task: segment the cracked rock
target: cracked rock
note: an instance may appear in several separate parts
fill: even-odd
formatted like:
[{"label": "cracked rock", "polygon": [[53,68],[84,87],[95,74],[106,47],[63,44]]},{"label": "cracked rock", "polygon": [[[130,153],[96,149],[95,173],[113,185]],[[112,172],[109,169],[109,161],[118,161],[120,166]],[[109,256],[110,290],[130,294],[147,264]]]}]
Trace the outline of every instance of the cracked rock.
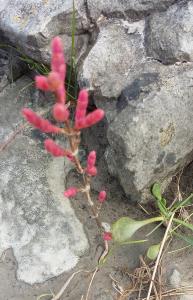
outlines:
[{"label": "cracked rock", "polygon": [[[1,153],[0,166],[1,173],[0,184],[0,255],[9,248],[12,248],[17,264],[17,279],[32,284],[41,282],[58,275],[75,267],[78,262],[80,257],[88,248],[88,242],[82,225],[77,218],[69,201],[64,195],[66,177],[73,166],[68,161],[64,162],[64,157],[51,159],[49,155],[43,149],[42,142],[31,134],[32,129],[27,129],[21,134],[16,136],[14,141]],[[1,133],[0,138],[1,142],[5,141],[8,136],[21,121],[21,116],[20,111],[25,102],[24,98],[32,98],[32,88],[29,88],[30,79],[23,77],[13,85],[6,88],[0,96],[1,113],[0,122]],[[20,95],[18,101],[18,93],[25,87],[25,96]],[[6,105],[4,105],[4,99],[6,99]]]},{"label": "cracked rock", "polygon": [[131,19],[138,19],[143,18],[145,14],[158,10],[164,10],[168,8],[169,6],[175,2],[175,0],[152,0],[148,1],[140,0],[112,0],[87,0],[88,6],[92,19],[97,20],[100,16],[102,14],[109,17],[120,17],[124,18],[128,17]]},{"label": "cracked rock", "polygon": [[186,4],[177,4],[170,7],[166,12],[162,12],[156,13],[149,17],[148,24],[146,28],[146,43],[147,55],[156,59],[160,61],[165,64],[172,64],[176,62],[182,62],[193,61],[193,1],[190,1]]},{"label": "cracked rock", "polygon": [[107,148],[106,157],[110,173],[118,177],[127,195],[133,200],[138,201],[150,196],[146,193],[154,182],[167,180],[181,168],[192,160],[193,146],[192,136],[193,136],[192,122],[193,114],[193,65],[176,66],[166,67],[158,63],[153,63],[149,62],[144,65],[143,69],[140,69],[138,75],[135,74],[133,80],[130,79],[128,85],[122,92],[116,104],[117,112],[116,116],[109,125],[107,135],[110,146]]},{"label": "cracked rock", "polygon": [[143,38],[144,22],[142,21],[131,23],[115,19],[113,21],[105,22],[101,25],[99,34],[96,42],[90,51],[83,63],[80,78],[81,85],[87,86],[90,90],[99,91],[100,97],[107,98],[116,98],[127,83],[127,78],[130,72],[134,70],[137,63],[145,61],[145,53],[143,45]]},{"label": "cracked rock", "polygon": [[[23,0],[0,0],[0,7],[0,36],[2,40],[5,38],[14,45],[19,47],[24,53],[38,61],[46,63],[49,63],[50,55],[50,41],[55,35],[60,35],[64,42],[67,61],[70,59],[71,47],[72,21],[73,9],[71,0],[60,0],[56,1],[52,0],[31,0],[27,1]],[[88,38],[87,31],[89,27],[89,22],[86,15],[84,0],[79,1],[75,1],[75,22],[76,26],[75,39],[75,44],[77,56],[77,61],[87,48]]]}]

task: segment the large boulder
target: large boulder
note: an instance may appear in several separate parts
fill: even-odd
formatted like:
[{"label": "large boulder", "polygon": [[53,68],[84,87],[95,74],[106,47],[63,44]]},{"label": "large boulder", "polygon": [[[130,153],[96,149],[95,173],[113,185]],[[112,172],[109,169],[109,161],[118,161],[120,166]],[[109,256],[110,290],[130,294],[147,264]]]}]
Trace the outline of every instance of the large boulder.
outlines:
[{"label": "large boulder", "polygon": [[193,116],[193,64],[181,66],[172,66],[169,68],[157,63],[146,63],[143,69],[140,70],[138,75],[128,82],[128,86],[124,89],[116,103],[117,115],[109,125],[108,132],[108,140],[110,145],[106,152],[106,158],[111,174],[118,177],[127,195],[134,200],[139,200],[143,199],[147,196],[146,192],[155,181],[161,181],[169,179],[174,174],[182,167],[192,160],[193,148],[193,142],[192,138],[193,134],[192,120]]},{"label": "large boulder", "polygon": [[[146,191],[155,180],[163,181],[169,178],[182,166],[190,161],[193,148],[190,137],[192,133],[190,124],[192,107],[191,97],[192,93],[192,68],[193,46],[192,27],[193,1],[156,0],[144,1],[140,0],[124,1],[99,1],[88,0],[75,1],[75,10],[73,10],[73,1],[67,0],[54,1],[50,0],[41,1],[7,0],[1,2],[0,15],[0,33],[27,54],[40,61],[48,62],[50,57],[49,46],[51,38],[55,35],[60,35],[64,41],[67,60],[69,63],[71,47],[72,17],[76,23],[75,44],[79,70],[79,82],[81,87],[87,87],[91,92],[96,106],[103,108],[106,113],[106,123],[100,126],[105,129],[105,135],[104,142],[94,143],[100,145],[101,162],[105,159],[110,173],[118,178],[126,194],[133,199],[139,200],[144,197]],[[100,133],[92,136],[100,138]]]},{"label": "large boulder", "polygon": [[[65,188],[66,177],[73,166],[67,160],[66,163],[62,157],[53,159],[46,153],[41,142],[46,137],[40,135],[37,130],[25,127],[25,131],[17,135],[14,135],[15,131],[22,122],[22,118],[20,113],[21,109],[24,105],[37,107],[35,108],[43,111],[43,107],[38,107],[35,101],[40,95],[30,84],[33,82],[26,77],[23,77],[11,86],[8,86],[0,95],[0,104],[1,108],[0,115],[0,144],[2,145],[9,140],[7,147],[1,152],[0,167],[1,174],[0,179],[0,256],[7,249],[12,248],[17,264],[17,279],[32,284],[41,282],[58,275],[75,267],[84,251],[88,249],[88,242],[82,224],[77,218],[73,209],[68,199],[64,197],[63,193]],[[6,105],[3,104],[6,98]]]},{"label": "large boulder", "polygon": [[127,84],[127,80],[129,73],[134,72],[137,64],[145,61],[144,36],[144,21],[140,21],[132,23],[114,18],[112,21],[105,21],[101,23],[99,28],[100,30],[96,42],[85,59],[82,68],[80,79],[82,85],[86,85],[92,91],[97,92],[105,98],[114,98],[118,97],[121,91]]},{"label": "large boulder", "polygon": [[[193,107],[192,101],[193,93],[192,87],[193,67],[191,56],[193,52],[191,26],[192,2],[183,1],[170,7],[165,11],[150,11],[150,15],[145,20],[135,21],[122,20],[118,18],[101,18],[98,23],[99,33],[96,41],[83,63],[79,77],[81,86],[87,86],[92,93],[95,104],[105,110],[106,116],[107,137],[109,145],[106,150],[105,157],[110,174],[118,178],[125,192],[129,198],[136,201],[149,197],[150,186],[156,181],[167,183],[176,172],[183,166],[189,163],[192,159],[193,144],[191,140],[193,133],[191,123]],[[170,36],[174,37],[179,27],[179,39],[172,38],[170,46]],[[184,53],[181,46],[183,45]]]},{"label": "large boulder", "polygon": [[158,60],[165,64],[170,64],[179,61],[184,62],[189,61],[193,61],[193,1],[189,1],[187,4],[183,5],[177,4],[170,7],[166,12],[162,12],[156,13],[149,17],[147,24],[146,33],[146,47],[148,56]]},{"label": "large boulder", "polygon": [[88,36],[87,30],[89,26],[89,22],[86,13],[85,5],[83,0],[75,1],[75,9],[73,12],[73,1],[69,0],[61,0],[57,1],[51,0],[31,0],[27,1],[23,0],[0,0],[0,36],[2,40],[4,38],[16,46],[22,51],[29,56],[40,62],[49,63],[50,54],[50,41],[55,35],[60,35],[64,42],[66,57],[69,61],[71,54],[72,19],[74,18],[76,28],[75,35],[75,43],[77,58],[78,60],[87,48]]}]

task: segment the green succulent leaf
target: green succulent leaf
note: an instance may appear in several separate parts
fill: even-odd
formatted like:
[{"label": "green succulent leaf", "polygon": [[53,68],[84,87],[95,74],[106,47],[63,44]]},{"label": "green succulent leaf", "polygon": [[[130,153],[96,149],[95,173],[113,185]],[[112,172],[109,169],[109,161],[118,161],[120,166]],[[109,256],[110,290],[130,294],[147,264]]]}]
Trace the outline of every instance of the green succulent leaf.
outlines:
[{"label": "green succulent leaf", "polygon": [[123,243],[129,240],[134,234],[137,230],[143,226],[140,221],[137,221],[132,219],[128,217],[122,217],[112,225],[112,229],[111,230],[113,238],[114,241],[118,243]]},{"label": "green succulent leaf", "polygon": [[150,246],[147,252],[147,256],[149,259],[154,260],[156,259],[160,249],[160,244],[161,243]]},{"label": "green succulent leaf", "polygon": [[160,201],[162,201],[161,186],[159,183],[155,183],[152,188],[152,193],[155,198]]},{"label": "green succulent leaf", "polygon": [[176,236],[183,240],[190,245],[193,246],[193,237],[191,236],[183,235],[176,233],[175,234]]},{"label": "green succulent leaf", "polygon": [[111,230],[113,238],[113,240],[117,243],[121,244],[129,241],[131,237],[135,234],[136,231],[142,227],[151,223],[163,221],[163,217],[161,216],[157,217],[151,218],[150,219],[146,219],[141,221],[137,221],[128,217],[123,217],[118,220],[112,225]]},{"label": "green succulent leaf", "polygon": [[182,225],[187,228],[193,231],[193,225],[189,223],[179,219],[174,218],[173,221],[178,224]]}]

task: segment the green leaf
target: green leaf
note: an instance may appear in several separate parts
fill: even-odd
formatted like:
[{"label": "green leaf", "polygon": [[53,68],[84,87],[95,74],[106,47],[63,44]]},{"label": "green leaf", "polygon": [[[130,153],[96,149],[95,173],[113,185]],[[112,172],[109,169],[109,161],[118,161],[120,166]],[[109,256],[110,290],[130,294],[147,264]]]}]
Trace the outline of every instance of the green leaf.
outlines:
[{"label": "green leaf", "polygon": [[158,200],[157,203],[159,209],[162,214],[163,215],[167,217],[169,216],[169,213],[167,209],[162,203],[163,202]]},{"label": "green leaf", "polygon": [[193,200],[193,194],[192,194],[187,198],[174,204],[172,208],[172,211],[176,211],[182,207],[184,207],[190,204],[192,204]]},{"label": "green leaf", "polygon": [[136,221],[128,217],[122,217],[112,225],[112,229],[111,230],[113,238],[114,241],[121,244],[129,240],[139,228],[140,228],[144,225],[139,221]]},{"label": "green leaf", "polygon": [[159,252],[160,248],[160,244],[161,243],[150,246],[147,252],[147,257],[152,260],[155,260]]},{"label": "green leaf", "polygon": [[193,246],[193,237],[191,236],[183,235],[176,233],[174,233],[176,236],[183,240],[190,245]]},{"label": "green leaf", "polygon": [[120,244],[124,243],[128,241],[129,242],[130,238],[134,235],[136,231],[142,227],[151,223],[164,221],[162,216],[157,216],[159,217],[156,217],[139,221],[137,221],[128,217],[123,217],[118,220],[112,225],[111,230],[113,238],[114,241]]},{"label": "green leaf", "polygon": [[182,220],[174,218],[173,221],[178,224],[182,225],[187,228],[193,231],[193,225]]},{"label": "green leaf", "polygon": [[162,203],[164,207],[166,207],[167,201],[166,199],[162,197],[161,203]]},{"label": "green leaf", "polygon": [[157,205],[159,209],[162,214],[163,215],[167,217],[168,217],[168,211],[166,207],[167,202],[165,198],[162,197],[161,190],[161,185],[159,183],[155,183],[152,188],[152,193],[154,197],[155,197],[157,201]]},{"label": "green leaf", "polygon": [[160,201],[162,200],[161,187],[159,183],[155,183],[152,188],[152,193],[155,198]]}]

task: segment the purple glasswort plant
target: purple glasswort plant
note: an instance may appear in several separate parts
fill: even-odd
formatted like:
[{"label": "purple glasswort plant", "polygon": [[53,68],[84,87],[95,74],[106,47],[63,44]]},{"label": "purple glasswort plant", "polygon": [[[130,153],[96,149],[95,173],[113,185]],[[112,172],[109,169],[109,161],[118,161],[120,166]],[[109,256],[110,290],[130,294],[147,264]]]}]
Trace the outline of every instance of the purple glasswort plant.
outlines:
[{"label": "purple glasswort plant", "polygon": [[99,217],[99,212],[103,203],[106,199],[106,191],[101,191],[98,196],[98,205],[92,200],[90,191],[92,178],[97,175],[96,160],[96,151],[91,151],[88,155],[86,169],[82,166],[78,156],[79,150],[81,130],[90,127],[104,118],[104,111],[100,109],[97,109],[87,114],[87,109],[89,101],[88,96],[88,92],[84,89],[80,91],[78,96],[75,114],[75,119],[74,124],[70,119],[69,104],[66,103],[66,94],[64,82],[65,82],[66,70],[66,66],[63,51],[63,47],[61,39],[59,37],[55,37],[52,41],[52,45],[51,72],[46,76],[36,76],[35,80],[37,88],[46,91],[50,91],[54,93],[56,98],[56,102],[53,107],[52,112],[54,119],[58,122],[64,125],[62,128],[52,124],[47,120],[39,116],[30,109],[26,108],[22,109],[22,114],[29,123],[43,132],[48,133],[63,134],[69,139],[69,149],[65,149],[58,145],[50,138],[45,140],[44,144],[47,151],[52,155],[56,157],[63,156],[70,160],[75,166],[78,173],[82,174],[83,183],[81,188],[75,187],[70,187],[64,192],[64,196],[70,198],[76,196],[77,193],[84,193],[92,212],[93,217],[96,221],[97,224],[106,243],[112,238],[111,233],[105,231]]}]

